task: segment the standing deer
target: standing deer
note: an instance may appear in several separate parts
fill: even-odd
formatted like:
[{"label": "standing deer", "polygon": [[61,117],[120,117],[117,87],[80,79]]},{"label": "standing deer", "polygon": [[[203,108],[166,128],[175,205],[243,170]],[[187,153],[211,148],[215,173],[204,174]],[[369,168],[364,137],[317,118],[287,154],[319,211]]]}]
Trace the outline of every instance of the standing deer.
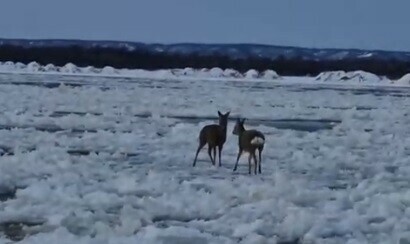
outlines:
[{"label": "standing deer", "polygon": [[[232,133],[235,135],[238,135],[238,140],[239,150],[236,163],[233,171],[237,170],[239,160],[242,153],[244,151],[249,153],[249,157],[248,161],[249,165],[249,174],[251,174],[251,160],[253,157],[255,165],[254,172],[257,175],[257,165],[259,173],[261,173],[261,165],[262,159],[261,155],[264,147],[265,142],[265,138],[263,134],[259,131],[255,130],[245,130],[244,125],[245,119],[241,120],[238,118]],[[255,153],[257,148],[259,152],[259,165],[257,159]]]},{"label": "standing deer", "polygon": [[[204,126],[201,130],[199,136],[199,145],[196,152],[195,158],[193,163],[193,167],[195,167],[198,155],[200,151],[204,146],[206,144],[208,144],[208,154],[210,158],[213,165],[215,165],[216,155],[216,146],[219,150],[219,166],[221,166],[221,152],[227,136],[227,127],[228,119],[230,112],[223,114],[219,111],[218,112],[219,120],[219,124],[212,124]],[[212,159],[211,152],[213,149],[213,157]]]}]

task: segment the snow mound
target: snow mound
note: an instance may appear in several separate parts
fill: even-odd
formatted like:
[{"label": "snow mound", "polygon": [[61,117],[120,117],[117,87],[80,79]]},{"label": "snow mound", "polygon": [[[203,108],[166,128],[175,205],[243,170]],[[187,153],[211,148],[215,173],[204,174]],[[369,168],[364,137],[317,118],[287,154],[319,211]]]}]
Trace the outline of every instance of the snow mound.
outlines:
[{"label": "snow mound", "polygon": [[119,77],[142,78],[157,78],[162,79],[183,78],[206,79],[230,78],[233,79],[248,79],[253,80],[257,79],[266,80],[270,80],[279,79],[280,77],[274,70],[267,70],[261,73],[254,69],[252,69],[244,73],[238,71],[233,69],[223,69],[216,67],[209,69],[205,68],[199,69],[194,69],[190,67],[182,69],[164,69],[152,71],[137,69],[117,69],[110,66],[107,66],[103,68],[98,68],[91,66],[83,67],[79,67],[72,63],[68,63],[61,67],[50,64],[44,66],[36,62],[31,62],[26,65],[22,63],[14,63],[9,61],[7,62],[0,62],[0,72],[5,73],[26,73],[24,74],[37,73],[68,75],[101,76],[108,77]]},{"label": "snow mound", "polygon": [[224,77],[224,71],[220,68],[215,67],[213,68],[210,70],[209,69],[209,73],[210,77],[214,77],[216,78],[220,77]]},{"label": "snow mound", "polygon": [[260,77],[264,78],[265,79],[280,79],[280,77],[275,71],[271,70],[267,70],[263,71],[260,75]]},{"label": "snow mound", "polygon": [[102,74],[112,75],[114,74],[118,74],[119,72],[119,71],[110,66],[105,66],[101,71]]},{"label": "snow mound", "polygon": [[175,69],[171,70],[171,73],[176,76],[180,77],[181,76],[193,76],[195,72],[194,71],[192,68],[186,67],[188,68],[180,69]]},{"label": "snow mound", "polygon": [[26,67],[26,69],[30,72],[36,72],[43,71],[44,69],[44,67],[41,67],[40,64],[39,64],[36,62],[33,62],[29,63]]},{"label": "snow mound", "polygon": [[14,66],[15,64],[13,62],[9,61],[6,62],[2,65],[9,66]]},{"label": "snow mound", "polygon": [[330,72],[323,72],[318,75],[315,80],[319,81],[328,82],[336,82],[341,81],[345,82],[364,83],[378,83],[384,80],[383,79],[383,78],[371,73],[363,71],[354,71],[350,72],[340,71],[332,71]]},{"label": "snow mound", "polygon": [[233,69],[225,69],[223,72],[223,76],[226,77],[232,77],[239,78],[243,77],[241,73]]},{"label": "snow mound", "polygon": [[5,72],[10,72],[16,70],[17,70],[20,68],[12,62],[8,61],[6,62],[1,64],[0,69],[0,71]]},{"label": "snow mound", "polygon": [[60,71],[64,73],[80,73],[80,69],[75,65],[71,63],[67,63],[65,66],[61,67]]},{"label": "snow mound", "polygon": [[58,67],[57,67],[52,64],[47,64],[44,68],[45,71],[48,72],[56,72],[58,71]]},{"label": "snow mound", "polygon": [[89,66],[82,68],[82,71],[85,73],[92,73],[96,74],[101,73],[101,69],[96,68],[92,66]]},{"label": "snow mound", "polygon": [[182,70],[182,71],[184,75],[186,75],[190,76],[194,75],[194,69],[188,67]]},{"label": "snow mound", "polygon": [[245,77],[248,78],[249,78],[253,79],[258,78],[259,74],[258,71],[254,70],[255,69],[251,69],[245,73]]},{"label": "snow mound", "polygon": [[18,62],[15,64],[15,68],[19,70],[21,70],[26,68],[26,65],[22,63]]},{"label": "snow mound", "polygon": [[395,84],[404,85],[410,85],[410,73],[403,76],[403,77],[399,79],[394,82]]}]

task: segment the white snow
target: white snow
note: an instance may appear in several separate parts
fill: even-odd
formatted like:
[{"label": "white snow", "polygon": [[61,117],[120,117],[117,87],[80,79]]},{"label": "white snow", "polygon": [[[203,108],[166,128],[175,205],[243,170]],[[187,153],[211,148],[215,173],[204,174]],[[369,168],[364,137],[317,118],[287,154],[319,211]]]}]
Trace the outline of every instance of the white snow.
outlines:
[{"label": "white snow", "polygon": [[225,69],[223,72],[223,76],[225,77],[229,77],[240,78],[244,76],[239,72],[233,69]]},{"label": "white snow", "polygon": [[328,72],[323,72],[316,77],[316,80],[319,81],[325,82],[330,81],[340,81],[348,83],[379,83],[386,79],[382,79],[384,78],[371,73],[363,71],[354,71],[350,72],[340,71],[332,71]]},{"label": "white snow", "polygon": [[100,69],[91,66],[85,67],[78,67],[70,62],[62,67],[54,66],[52,63],[45,66],[40,65],[36,62],[32,62],[26,65],[21,63],[6,62],[4,63],[0,63],[0,73],[31,74],[35,73],[65,75],[87,76],[108,77],[127,77],[131,78],[170,79],[179,79],[183,78],[194,79],[218,79],[223,78],[244,80],[243,79],[263,80],[267,81],[272,80],[279,80],[280,76],[275,72],[271,70],[266,70],[260,77],[256,70],[251,70],[243,74],[238,71],[231,69],[222,70],[221,68],[215,67],[211,69],[203,69],[197,70],[192,68],[161,70],[152,71],[136,69],[117,69],[108,66]]},{"label": "white snow", "polygon": [[80,68],[79,68],[75,65],[71,63],[67,63],[67,64],[59,69],[61,72],[62,73],[79,73],[81,72]]},{"label": "white snow", "polygon": [[[43,70],[41,66],[36,62],[32,62],[28,64],[26,68],[28,72],[40,72],[38,71]],[[24,65],[19,64],[21,65],[16,65],[16,68],[20,69],[24,69]]]},{"label": "white snow", "polygon": [[281,78],[275,71],[271,70],[265,70],[265,71],[261,73],[261,77],[265,78],[266,79],[281,79]]},{"label": "white snow", "polygon": [[[275,243],[299,239],[304,243],[395,243],[409,238],[410,190],[410,132],[408,110],[410,99],[410,90],[401,87],[387,88],[333,90],[325,84],[309,90],[310,85],[296,84],[298,79],[286,77],[289,86],[267,82],[234,82],[222,78],[216,82],[176,80],[150,80],[135,78],[91,77],[0,74],[0,151],[13,154],[0,156],[0,196],[8,189],[17,188],[16,194],[8,199],[0,199],[0,243],[8,242],[3,226],[7,222],[38,223],[24,228],[27,235],[21,243]],[[245,127],[262,131],[267,136],[262,162],[262,175],[247,175],[247,155],[242,157],[237,172],[232,172],[238,150],[237,137],[232,134],[235,117],[247,118]],[[227,140],[222,153],[222,167],[212,167],[205,148],[200,152],[196,168],[192,166],[199,130],[205,125],[217,121],[217,110],[231,112]],[[310,127],[322,127],[331,123],[309,121],[309,119],[326,119],[341,120],[332,128],[310,131]],[[74,152],[91,151],[80,156]],[[279,121],[298,118],[302,120]],[[49,86],[53,83],[63,85]]]},{"label": "white snow", "polygon": [[358,58],[369,58],[373,56],[373,53],[364,53],[366,54],[359,55]]},{"label": "white snow", "polygon": [[221,68],[215,67],[209,70],[209,74],[211,77],[215,77],[218,78],[223,77],[223,70]]},{"label": "white snow", "polygon": [[101,73],[111,75],[118,74],[118,71],[112,67],[108,66],[104,67],[101,71]]},{"label": "white snow", "polygon": [[250,70],[245,73],[245,77],[248,78],[249,78],[253,79],[258,78],[259,74],[258,71],[257,71],[253,69]]},{"label": "white snow", "polygon": [[396,84],[403,85],[410,85],[410,74],[407,74],[405,75],[401,78],[393,82]]},{"label": "white snow", "polygon": [[170,80],[214,80],[251,81],[266,81],[293,85],[296,83],[315,85],[320,85],[325,83],[328,85],[347,86],[383,86],[385,87],[410,86],[410,82],[406,76],[398,80],[392,80],[362,71],[354,71],[350,72],[336,71],[323,72],[316,77],[282,77],[272,70],[266,70],[260,73],[252,69],[243,73],[232,69],[227,69],[223,70],[217,67],[210,69],[205,68],[197,70],[189,67],[182,69],[168,69],[151,71],[138,69],[117,69],[112,67],[96,68],[91,66],[85,67],[78,67],[71,62],[61,67],[50,64],[43,66],[36,62],[32,62],[28,64],[8,62],[0,63],[0,73],[5,74],[40,74],[74,76],[97,77],[130,78]]},{"label": "white snow", "polygon": [[[48,64],[44,67],[44,71],[49,72],[57,72],[59,69],[55,66],[52,64]],[[24,66],[21,66],[22,69]]]}]

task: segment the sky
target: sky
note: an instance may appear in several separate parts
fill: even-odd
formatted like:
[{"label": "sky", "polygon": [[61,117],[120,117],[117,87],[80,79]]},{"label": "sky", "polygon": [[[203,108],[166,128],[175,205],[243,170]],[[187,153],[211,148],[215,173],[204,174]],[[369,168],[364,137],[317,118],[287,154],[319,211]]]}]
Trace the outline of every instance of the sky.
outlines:
[{"label": "sky", "polygon": [[0,9],[0,38],[60,39],[110,40],[164,43],[194,42],[199,43],[251,43],[322,48],[353,48],[410,51],[410,36],[408,14],[410,7],[410,0],[252,0],[143,0],[3,0]]}]

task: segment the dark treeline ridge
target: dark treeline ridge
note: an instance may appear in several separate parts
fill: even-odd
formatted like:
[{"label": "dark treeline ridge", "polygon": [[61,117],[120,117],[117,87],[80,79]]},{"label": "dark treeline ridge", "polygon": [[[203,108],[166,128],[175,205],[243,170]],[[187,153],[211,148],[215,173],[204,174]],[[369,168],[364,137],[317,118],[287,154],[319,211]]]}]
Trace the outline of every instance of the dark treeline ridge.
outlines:
[{"label": "dark treeline ridge", "polygon": [[93,66],[99,68],[106,66],[111,66],[115,68],[144,69],[150,70],[161,69],[183,68],[190,67],[195,69],[219,67],[223,69],[230,68],[243,72],[252,69],[263,71],[267,69],[275,70],[279,75],[304,76],[315,76],[324,71],[334,71],[338,70],[349,71],[363,70],[369,72],[382,76],[386,76],[393,79],[397,79],[410,72],[410,61],[372,59],[370,58],[364,59],[316,60],[306,60],[297,57],[293,58],[285,58],[281,56],[275,59],[252,57],[244,59],[237,59],[216,53],[205,56],[195,53],[187,55],[183,54],[155,53],[143,50],[139,50],[129,51],[124,49],[96,47],[94,48],[87,48],[78,46],[52,47],[25,47],[9,45],[0,45],[0,61],[4,62],[9,61],[27,63],[35,61],[43,65],[51,63],[58,66],[62,66],[70,62],[78,66]]}]

